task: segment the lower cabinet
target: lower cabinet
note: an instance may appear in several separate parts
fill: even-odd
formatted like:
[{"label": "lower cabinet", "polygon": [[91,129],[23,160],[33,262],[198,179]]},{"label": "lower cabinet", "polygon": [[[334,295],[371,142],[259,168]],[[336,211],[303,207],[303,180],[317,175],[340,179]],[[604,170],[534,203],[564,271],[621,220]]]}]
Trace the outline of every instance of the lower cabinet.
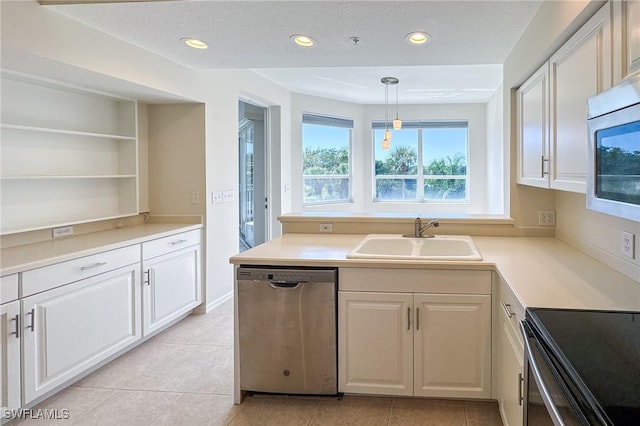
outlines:
[{"label": "lower cabinet", "polygon": [[491,342],[490,335],[491,313],[491,296],[478,294],[447,294],[359,292],[339,291],[339,388],[341,392],[442,397],[489,398],[491,377]]},{"label": "lower cabinet", "polygon": [[132,344],[142,337],[140,324],[141,318],[140,300],[141,294],[139,281],[141,264],[137,263],[24,298],[22,302],[23,319],[21,326],[23,345],[23,404],[27,404],[40,396],[72,379],[79,374]]},{"label": "lower cabinet", "polygon": [[496,344],[496,349],[499,355],[499,367],[498,376],[499,388],[498,397],[501,417],[505,426],[519,426],[523,424],[523,417],[524,413],[523,406],[524,380],[523,375],[524,346],[518,326],[519,321],[524,318],[524,309],[504,280],[498,278],[500,295],[499,302],[496,307],[496,334],[499,339],[499,344]]},{"label": "lower cabinet", "polygon": [[[186,313],[190,311],[201,303],[201,255],[200,244],[175,250],[143,261],[143,332],[145,336],[162,328]],[[182,244],[188,244],[187,238],[181,238]],[[162,240],[147,244],[163,244]],[[146,248],[143,244],[143,254]],[[199,238],[195,241],[199,243]]]},{"label": "lower cabinet", "polygon": [[[21,340],[20,317],[20,303],[18,300],[0,305],[0,331],[2,334],[0,342],[0,352],[2,355],[0,358],[0,401],[2,409],[17,410],[21,405],[20,372],[20,344]],[[0,423],[4,421],[3,413],[0,413]]]}]

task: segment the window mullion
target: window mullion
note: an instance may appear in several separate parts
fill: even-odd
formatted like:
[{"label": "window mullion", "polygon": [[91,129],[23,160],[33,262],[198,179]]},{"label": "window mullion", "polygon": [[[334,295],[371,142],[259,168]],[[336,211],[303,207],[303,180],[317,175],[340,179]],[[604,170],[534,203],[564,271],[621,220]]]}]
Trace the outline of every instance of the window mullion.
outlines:
[{"label": "window mullion", "polygon": [[418,129],[418,169],[416,186],[416,197],[417,201],[424,201],[424,170],[423,147],[423,134],[422,129]]}]

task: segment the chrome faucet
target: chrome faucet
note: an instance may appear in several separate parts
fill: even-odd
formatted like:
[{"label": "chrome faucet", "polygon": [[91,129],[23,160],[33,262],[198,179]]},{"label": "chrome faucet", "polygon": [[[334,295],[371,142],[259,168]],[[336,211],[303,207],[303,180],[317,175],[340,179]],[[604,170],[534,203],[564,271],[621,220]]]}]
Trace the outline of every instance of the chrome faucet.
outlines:
[{"label": "chrome faucet", "polygon": [[414,235],[405,235],[406,237],[423,238],[432,238],[435,236],[431,234],[424,235],[424,232],[429,229],[433,227],[439,227],[439,223],[437,219],[432,219],[427,222],[423,224],[422,219],[419,217],[414,220]]}]

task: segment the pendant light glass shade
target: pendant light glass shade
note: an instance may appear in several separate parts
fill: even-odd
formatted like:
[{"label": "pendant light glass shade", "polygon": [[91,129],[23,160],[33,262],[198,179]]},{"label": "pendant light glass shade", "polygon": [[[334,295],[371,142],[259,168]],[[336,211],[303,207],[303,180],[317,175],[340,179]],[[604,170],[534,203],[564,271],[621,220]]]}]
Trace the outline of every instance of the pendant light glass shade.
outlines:
[{"label": "pendant light glass shade", "polygon": [[398,89],[397,85],[399,81],[396,77],[384,77],[380,80],[385,86],[385,127],[384,138],[382,142],[382,149],[386,150],[390,149],[391,143],[392,134],[388,127],[389,120],[388,119],[388,108],[389,104],[388,99],[388,85],[396,85],[396,117],[393,121],[393,129],[397,130],[401,129],[402,121],[398,117]]}]

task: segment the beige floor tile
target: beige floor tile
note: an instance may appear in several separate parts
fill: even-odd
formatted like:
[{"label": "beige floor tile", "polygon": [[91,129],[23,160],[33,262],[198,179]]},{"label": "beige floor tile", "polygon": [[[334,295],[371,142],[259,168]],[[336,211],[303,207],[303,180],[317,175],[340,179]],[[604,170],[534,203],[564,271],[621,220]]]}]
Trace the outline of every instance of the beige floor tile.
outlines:
[{"label": "beige floor tile", "polygon": [[230,424],[233,426],[291,426],[308,425],[310,421],[316,412],[320,403],[318,399],[313,398],[280,397],[260,396],[252,396],[246,398],[238,408],[237,413]]},{"label": "beige floor tile", "polygon": [[386,426],[388,424],[392,402],[392,398],[360,397],[348,395],[341,400],[333,398],[324,399],[319,401],[318,409],[311,420],[310,425],[330,425],[334,426],[359,425],[365,425],[369,426],[382,425]]},{"label": "beige floor tile", "polygon": [[234,405],[232,396],[226,396],[185,393],[176,400],[172,405],[167,407],[151,424],[156,425],[207,426],[218,426],[227,425],[232,421],[236,414],[239,406]]},{"label": "beige floor tile", "polygon": [[77,383],[76,386],[112,389],[122,389],[221,394],[232,395],[233,385],[233,362],[232,347],[165,344],[158,344],[149,342],[141,346],[135,353],[127,354]]},{"label": "beige floor tile", "polygon": [[497,402],[489,401],[486,402],[482,401],[465,401],[465,409],[467,424],[467,426],[502,426],[503,424],[500,416]]},{"label": "beige floor tile", "polygon": [[462,401],[414,398],[394,398],[392,404],[389,425],[394,425],[411,426],[415,425],[452,426],[465,426],[466,422],[464,402]]},{"label": "beige floor tile", "polygon": [[118,390],[114,392],[112,396],[91,410],[85,413],[79,418],[74,418],[72,424],[86,426],[96,425],[101,426],[113,425],[132,426],[141,426],[150,424],[161,415],[166,412],[167,407],[172,407],[177,399],[182,395],[180,393]]}]

